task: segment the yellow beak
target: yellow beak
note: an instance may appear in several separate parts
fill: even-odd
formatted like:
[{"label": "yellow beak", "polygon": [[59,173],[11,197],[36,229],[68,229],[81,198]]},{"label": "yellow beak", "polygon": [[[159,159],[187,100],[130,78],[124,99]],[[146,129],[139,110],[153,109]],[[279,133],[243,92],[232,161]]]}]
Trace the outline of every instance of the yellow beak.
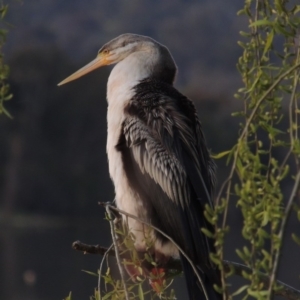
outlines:
[{"label": "yellow beak", "polygon": [[102,66],[108,65],[109,63],[109,61],[102,55],[98,55],[97,58],[92,61],[85,66],[80,69],[62,81],[57,85],[60,86],[74,80],[79,78],[92,71]]}]

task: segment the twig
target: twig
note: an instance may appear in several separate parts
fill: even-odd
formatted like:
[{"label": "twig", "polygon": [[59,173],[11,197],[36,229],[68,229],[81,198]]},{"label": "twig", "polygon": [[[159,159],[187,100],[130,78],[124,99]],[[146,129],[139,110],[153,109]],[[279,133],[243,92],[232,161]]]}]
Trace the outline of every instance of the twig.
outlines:
[{"label": "twig", "polygon": [[111,233],[113,241],[114,248],[115,250],[115,254],[122,282],[123,282],[124,289],[125,295],[125,299],[128,300],[130,299],[126,284],[124,270],[122,267],[120,257],[117,241],[117,238],[115,230],[115,226],[114,222],[112,218],[112,214],[111,212],[112,206],[107,203],[105,205],[106,211],[108,216],[111,229]]},{"label": "twig", "polygon": [[[89,254],[96,254],[105,255],[107,251],[110,248],[99,246],[101,245],[91,245],[85,244],[77,240],[78,241],[73,242],[72,247],[74,250],[78,250],[79,251],[84,252],[84,254],[88,253]],[[108,255],[115,256],[115,251],[112,247],[112,249],[110,249],[109,253],[107,253]]]},{"label": "twig", "polygon": [[204,284],[195,266],[192,261],[179,245],[169,236],[161,230],[155,226],[147,222],[142,220],[135,216],[117,208],[110,205],[106,203],[102,203],[100,202],[99,204],[106,207],[106,210],[108,206],[108,208],[121,214],[138,221],[160,233],[161,234],[174,244],[180,252],[187,260],[193,269],[194,272],[197,278],[201,285],[204,294],[207,300],[209,300]]},{"label": "twig", "polygon": [[[281,242],[282,245],[282,239],[283,241],[284,232],[286,227],[287,221],[289,217],[293,202],[299,186],[300,180],[300,171],[299,171],[296,176],[295,183],[291,194],[289,200],[285,209],[285,213],[281,223],[280,232],[279,230],[278,238]],[[281,246],[280,244],[278,251],[277,249],[276,255],[274,261],[272,272],[270,278],[269,289],[269,293],[270,297],[271,297],[276,276],[278,267],[281,250]]]},{"label": "twig", "polygon": [[[101,292],[100,287],[101,289],[101,277],[103,265],[104,262],[106,257],[111,250],[113,250],[114,250],[113,248],[114,244],[112,244],[105,252],[101,261],[99,269],[98,284],[98,291],[100,300],[102,299]],[[115,252],[113,251],[114,253],[115,255]]]},{"label": "twig", "polygon": [[[106,248],[98,245],[92,246],[94,245],[88,245],[84,244],[79,241],[77,241],[72,244],[76,244],[76,247],[71,246],[76,250],[81,251],[85,253],[96,254],[104,255],[104,252],[111,256],[115,256],[115,252],[114,249]],[[276,283],[282,287],[274,292],[275,295],[283,297],[289,300],[300,300],[300,291],[276,279]],[[243,272],[245,271],[252,272],[251,268],[241,264],[235,262],[224,260],[223,262],[224,268],[226,272],[230,272],[232,267],[234,267],[234,273],[235,275],[243,277]],[[163,266],[167,270],[174,270],[182,273],[182,266],[180,260],[176,259],[170,258],[168,262]],[[263,273],[259,273],[260,279],[263,284],[268,285],[270,278],[269,276]],[[99,249],[99,251],[95,251],[95,249]],[[88,251],[91,249],[91,252]]]},{"label": "twig", "polygon": [[[75,241],[72,245],[72,249],[79,251],[84,252],[84,254],[92,254],[107,255],[115,257],[115,251],[113,248],[109,247],[110,248],[100,246],[98,245],[88,245],[83,243],[79,241]],[[167,263],[162,266],[168,270],[172,270],[181,271],[182,273],[182,269],[181,260],[177,259],[170,258]],[[141,253],[141,257],[139,258],[144,259],[143,254],[145,253]],[[120,257],[123,257],[122,253]]]}]

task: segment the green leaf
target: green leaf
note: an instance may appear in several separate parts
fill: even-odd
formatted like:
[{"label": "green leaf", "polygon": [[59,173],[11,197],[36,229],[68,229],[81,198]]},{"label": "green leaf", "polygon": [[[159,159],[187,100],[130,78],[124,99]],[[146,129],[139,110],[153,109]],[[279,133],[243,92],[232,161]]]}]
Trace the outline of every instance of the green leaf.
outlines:
[{"label": "green leaf", "polygon": [[204,215],[206,219],[210,224],[214,225],[216,222],[216,218],[214,218],[206,211],[204,211]]},{"label": "green leaf", "polygon": [[261,297],[266,296],[269,294],[268,290],[261,290],[261,291],[249,289],[247,290],[248,292],[248,294],[258,299],[266,299]]},{"label": "green leaf", "polygon": [[240,294],[244,291],[249,287],[249,285],[245,285],[241,287],[235,292],[230,296],[233,296],[231,297],[236,296]]},{"label": "green leaf", "polygon": [[292,238],[294,241],[295,242],[299,245],[300,245],[300,239],[296,234],[292,233]]},{"label": "green leaf", "polygon": [[112,294],[113,295],[115,291],[113,291],[108,293],[102,297],[102,300],[106,300],[111,299]]},{"label": "green leaf", "polygon": [[244,9],[242,9],[237,12],[237,16],[239,16],[245,14],[246,14],[246,10]]},{"label": "green leaf", "polygon": [[4,106],[0,104],[0,114],[3,112],[6,116],[12,119],[13,119],[12,115],[6,110]]},{"label": "green leaf", "polygon": [[244,254],[241,250],[237,249],[236,248],[236,252],[239,257],[244,261],[246,261],[247,260]]},{"label": "green leaf", "polygon": [[262,226],[266,226],[268,224],[269,220],[269,213],[266,211],[264,211],[263,214],[263,219],[261,225]]},{"label": "green leaf", "polygon": [[211,158],[218,159],[219,159],[225,156],[226,156],[231,152],[233,151],[231,150],[226,150],[228,151],[224,151],[219,153],[215,155],[210,155],[213,157]]},{"label": "green leaf", "polygon": [[284,169],[280,177],[280,180],[284,179],[287,175],[289,173],[290,167],[291,166],[287,165],[284,167]]},{"label": "green leaf", "polygon": [[68,296],[65,298],[63,299],[66,300],[72,300],[72,292],[70,291]]},{"label": "green leaf", "polygon": [[238,33],[242,36],[247,37],[251,37],[252,34],[247,32],[241,31]]},{"label": "green leaf", "polygon": [[283,26],[278,23],[276,23],[275,26],[275,28],[277,32],[282,34],[287,37],[287,36],[291,37],[295,37],[294,36],[293,32],[289,32],[284,28],[287,28]]},{"label": "green leaf", "polygon": [[100,293],[97,288],[96,290],[95,288],[94,292],[94,296],[95,300],[100,300]]},{"label": "green leaf", "polygon": [[8,5],[2,5],[0,9],[1,18],[3,19],[7,13],[8,9]]},{"label": "green leaf", "polygon": [[142,287],[142,284],[139,284],[138,287],[138,292],[139,298],[140,300],[144,300],[144,295]]},{"label": "green leaf", "polygon": [[93,272],[85,270],[81,270],[84,272],[90,275],[98,277],[99,275]]},{"label": "green leaf", "polygon": [[217,265],[220,265],[221,264],[221,260],[220,260],[219,256],[213,253],[210,253],[210,258],[213,263]]},{"label": "green leaf", "polygon": [[296,13],[300,12],[300,5],[295,5],[295,6],[292,11],[294,14],[298,14]]},{"label": "green leaf", "polygon": [[262,20],[258,20],[250,24],[249,27],[260,26],[274,26],[274,22],[270,21],[266,19]]},{"label": "green leaf", "polygon": [[284,6],[282,4],[283,1],[281,0],[275,0],[275,6],[279,13],[285,12]]},{"label": "green leaf", "polygon": [[268,35],[264,49],[263,53],[263,57],[265,55],[270,48],[273,42],[274,35],[274,31],[272,29]]},{"label": "green leaf", "polygon": [[243,42],[239,41],[236,43],[241,47],[245,49],[246,49],[247,45],[246,46]]},{"label": "green leaf", "polygon": [[214,236],[212,232],[211,232],[206,228],[201,228],[201,231],[207,236],[211,238],[215,237]]}]

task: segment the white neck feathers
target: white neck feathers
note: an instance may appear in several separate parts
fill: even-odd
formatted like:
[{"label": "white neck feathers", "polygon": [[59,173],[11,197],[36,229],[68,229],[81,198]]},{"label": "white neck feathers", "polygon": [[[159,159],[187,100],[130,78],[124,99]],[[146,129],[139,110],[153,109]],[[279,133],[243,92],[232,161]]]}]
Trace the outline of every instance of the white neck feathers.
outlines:
[{"label": "white neck feathers", "polygon": [[[156,56],[154,52],[150,54],[145,51],[139,51],[131,54],[123,60],[118,63],[112,70],[108,80],[107,89],[107,99],[109,105],[118,99],[118,101],[129,101],[131,97],[129,96],[133,96],[133,92],[132,88],[136,85],[142,80],[148,77],[152,74],[156,61]],[[122,94],[122,99],[119,98]]]}]

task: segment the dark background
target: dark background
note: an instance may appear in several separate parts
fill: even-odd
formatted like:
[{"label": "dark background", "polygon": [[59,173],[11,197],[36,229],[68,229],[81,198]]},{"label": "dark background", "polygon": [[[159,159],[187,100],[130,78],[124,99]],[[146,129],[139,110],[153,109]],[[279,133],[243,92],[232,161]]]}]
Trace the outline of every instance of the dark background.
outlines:
[{"label": "dark background", "polygon": [[[10,82],[14,98],[5,106],[13,116],[13,121],[0,115],[0,263],[0,300],[43,300],[62,299],[72,290],[74,299],[89,299],[98,280],[80,270],[97,271],[101,257],[80,254],[71,249],[72,242],[78,239],[87,243],[108,246],[110,242],[109,228],[104,218],[104,211],[97,205],[98,201],[110,201],[114,198],[113,187],[109,178],[106,154],[106,84],[110,67],[99,70],[65,86],[57,88],[57,83],[93,59],[101,45],[120,34],[129,32],[148,35],[168,46],[178,65],[179,71],[176,87],[195,101],[210,148],[214,154],[229,149],[237,137],[239,119],[231,117],[231,112],[236,111],[243,105],[231,96],[241,84],[240,78],[235,66],[241,51],[236,42],[239,38],[238,32],[246,27],[246,20],[236,16],[236,11],[241,8],[242,1],[206,0],[143,0],[88,0],[31,0],[25,1],[11,0],[9,4],[9,12],[6,19],[9,31],[5,48],[5,58],[11,69]],[[287,283],[299,288],[299,249],[287,236],[280,271],[280,278]],[[231,230],[227,240],[226,258],[238,261],[234,250],[243,243],[240,235],[241,217],[233,201],[229,217]],[[218,161],[218,179],[220,184],[229,170],[222,161]],[[181,282],[176,286],[178,299],[185,299],[183,286]],[[292,218],[289,229],[299,233],[299,224]]]}]

